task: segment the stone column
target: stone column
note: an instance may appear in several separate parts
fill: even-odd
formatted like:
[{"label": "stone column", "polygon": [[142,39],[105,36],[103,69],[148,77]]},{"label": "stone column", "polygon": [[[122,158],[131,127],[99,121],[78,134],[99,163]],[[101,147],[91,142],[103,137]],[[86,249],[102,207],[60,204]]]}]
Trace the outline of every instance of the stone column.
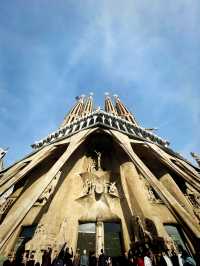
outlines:
[{"label": "stone column", "polygon": [[151,217],[151,205],[147,197],[147,192],[145,188],[144,183],[137,171],[136,168],[132,162],[126,162],[121,165],[121,173],[124,177],[126,181],[129,193],[129,198],[132,206],[132,210],[135,215],[137,216],[138,215],[142,217],[140,218],[147,217]]},{"label": "stone column", "polygon": [[166,172],[165,174],[161,176],[160,180],[162,183],[167,189],[174,197],[180,204],[180,205],[188,210],[192,216],[196,219],[194,216],[192,207],[180,189],[170,174]]},{"label": "stone column", "polygon": [[96,256],[99,256],[101,253],[101,249],[104,249],[104,225],[102,221],[97,221],[96,226]]}]

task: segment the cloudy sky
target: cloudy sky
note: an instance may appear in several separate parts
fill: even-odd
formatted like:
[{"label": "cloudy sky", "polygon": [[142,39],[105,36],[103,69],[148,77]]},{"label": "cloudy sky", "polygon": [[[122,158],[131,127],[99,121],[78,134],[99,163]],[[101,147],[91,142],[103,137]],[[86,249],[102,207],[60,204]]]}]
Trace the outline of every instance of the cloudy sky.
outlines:
[{"label": "cloudy sky", "polygon": [[158,135],[170,141],[173,149],[190,158],[189,151],[200,152],[200,13],[200,0],[151,0],[102,1],[39,0],[1,0],[0,5],[0,147],[10,147],[6,161],[7,166],[31,151],[30,144],[44,137],[57,128],[65,115],[74,102],[74,97],[81,94],[87,94],[92,91],[97,105],[103,106],[103,100],[104,92],[116,93],[134,114],[143,127],[159,127]]}]

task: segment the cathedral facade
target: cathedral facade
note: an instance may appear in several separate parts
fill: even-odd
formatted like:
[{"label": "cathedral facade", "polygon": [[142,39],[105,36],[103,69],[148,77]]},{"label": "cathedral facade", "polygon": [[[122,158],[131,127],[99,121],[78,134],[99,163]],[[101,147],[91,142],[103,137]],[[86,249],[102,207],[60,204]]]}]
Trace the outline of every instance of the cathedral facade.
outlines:
[{"label": "cathedral facade", "polygon": [[80,250],[95,251],[98,256],[102,247],[109,256],[118,256],[135,244],[140,242],[159,247],[163,245],[175,249],[181,246],[192,254],[199,252],[200,246],[200,169],[169,148],[169,143],[156,135],[152,129],[146,129],[140,126],[134,116],[128,110],[118,96],[114,96],[114,103],[108,94],[105,98],[105,109],[94,109],[93,96],[88,97],[79,97],[76,103],[64,120],[59,129],[32,145],[33,152],[14,164],[0,172],[0,194],[1,198],[0,215],[0,253],[5,255],[18,253],[22,251],[28,254],[34,253],[37,260],[41,260],[42,252],[50,247],[55,253],[60,251],[65,243],[74,250]]}]

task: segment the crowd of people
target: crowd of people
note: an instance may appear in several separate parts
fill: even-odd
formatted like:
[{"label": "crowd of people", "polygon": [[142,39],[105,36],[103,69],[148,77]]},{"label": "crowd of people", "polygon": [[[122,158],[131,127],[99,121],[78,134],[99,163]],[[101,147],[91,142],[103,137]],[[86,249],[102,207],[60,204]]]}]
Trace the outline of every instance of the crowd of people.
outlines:
[{"label": "crowd of people", "polygon": [[15,257],[13,260],[9,255],[7,260],[4,261],[3,266],[132,266],[193,266],[197,266],[196,262],[188,252],[180,246],[178,253],[174,250],[163,250],[159,252],[154,252],[149,248],[140,246],[140,247],[135,249],[131,248],[128,252],[126,252],[121,256],[112,257],[105,254],[103,250],[101,250],[101,254],[97,258],[94,251],[90,251],[88,254],[86,250],[83,250],[80,255],[80,250],[77,250],[75,254],[73,254],[73,250],[68,248],[64,246],[59,252],[55,252],[52,255],[52,248],[43,251],[42,260],[41,264],[34,259],[34,253],[29,254],[29,257],[23,256],[19,258]]}]

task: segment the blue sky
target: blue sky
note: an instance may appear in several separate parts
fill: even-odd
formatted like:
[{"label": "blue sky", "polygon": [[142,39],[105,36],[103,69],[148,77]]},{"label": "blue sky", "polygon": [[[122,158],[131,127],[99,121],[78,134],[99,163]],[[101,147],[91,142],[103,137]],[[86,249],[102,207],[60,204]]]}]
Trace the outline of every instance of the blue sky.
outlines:
[{"label": "blue sky", "polygon": [[135,115],[137,119],[143,127],[159,127],[158,135],[170,141],[173,149],[190,158],[189,151],[200,152],[200,26],[200,2],[196,0],[172,0],[164,1],[158,0],[104,1],[30,0],[0,0],[0,147],[10,147],[6,161],[7,165],[24,156],[31,151],[30,144],[44,137],[57,128],[73,103],[75,96],[93,91],[96,104],[103,106],[103,100],[104,92],[116,93]]}]

